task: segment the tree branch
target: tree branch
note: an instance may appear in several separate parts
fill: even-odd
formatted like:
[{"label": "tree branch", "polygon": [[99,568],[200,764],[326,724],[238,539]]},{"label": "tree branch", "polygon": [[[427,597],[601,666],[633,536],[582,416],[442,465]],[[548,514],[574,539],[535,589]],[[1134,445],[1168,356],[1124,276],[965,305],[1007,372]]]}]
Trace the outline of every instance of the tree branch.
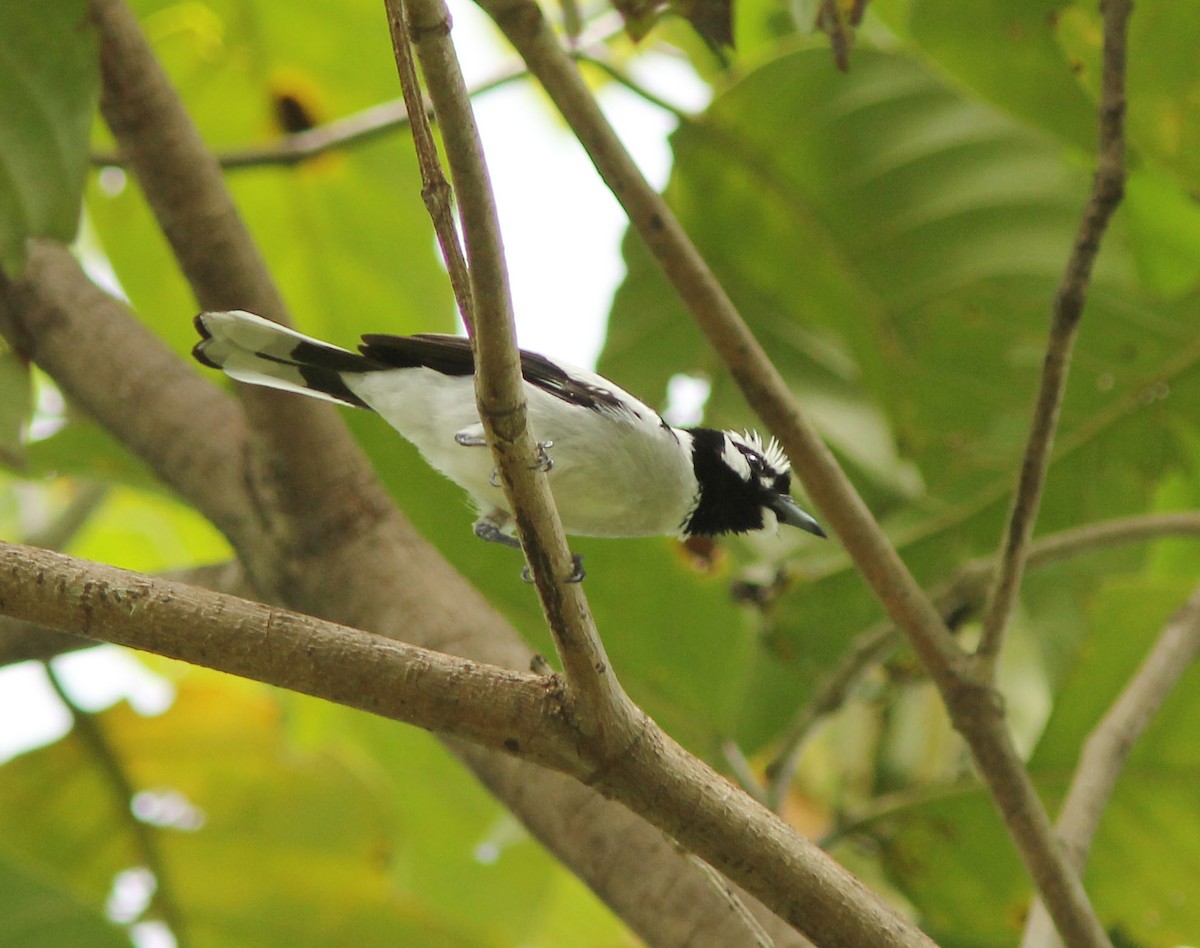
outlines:
[{"label": "tree branch", "polygon": [[[1135,743],[1150,723],[1182,675],[1200,655],[1200,586],[1171,619],[1139,668],[1108,711],[1087,738],[1055,828],[1074,864],[1081,873],[1086,864],[1093,838],[1121,771]],[[1039,900],[1035,904],[1027,923],[1022,943],[1023,948],[1053,948],[1062,944],[1050,923],[1043,903]]]},{"label": "tree branch", "polygon": [[[31,660],[47,661],[61,654],[97,646],[103,642],[31,623],[0,616],[0,667]],[[222,563],[163,573],[156,578],[243,598],[252,598],[254,593],[238,561]]]},{"label": "tree branch", "polygon": [[[469,259],[475,321],[476,388],[479,411],[565,674],[569,691],[577,703],[578,724],[585,737],[596,741],[602,767],[609,755],[621,753],[637,736],[641,715],[621,690],[593,622],[580,582],[566,582],[576,568],[545,476],[535,470],[538,450],[529,429],[501,236],[487,169],[469,98],[450,36],[450,16],[441,0],[385,0],[391,23],[407,14],[442,135],[459,202],[461,221]],[[392,35],[404,37],[404,25],[396,25]]]},{"label": "tree branch", "polygon": [[530,0],[478,0],[526,61],[568,122],[671,283],[729,369],[749,403],[784,445],[809,496],[836,532],[893,620],[905,632],[941,693],[955,727],[963,734],[1026,866],[1053,911],[1059,927],[1074,944],[1103,946],[1109,943],[1079,879],[1064,856],[1003,721],[1002,705],[990,679],[975,678],[966,655],[959,649],[931,601],[923,593],[818,434],[816,430],[661,197],[647,183],[613,131],[537,5]]},{"label": "tree branch", "polygon": [[[122,0],[89,0],[89,10],[99,35],[102,82],[101,109],[198,301],[205,309],[247,309],[286,324],[285,305],[224,184],[220,170],[151,51],[134,16]],[[271,574],[292,564],[280,548],[316,550],[353,531],[356,525],[385,517],[392,506],[367,463],[330,406],[253,386],[237,387],[255,437],[247,439],[241,474],[256,508],[253,522],[276,548],[271,558],[248,555],[238,536],[230,538],[255,579],[271,599],[286,599],[288,587],[298,585],[294,576]]]},{"label": "tree branch", "polygon": [[[265,166],[295,166],[329,153],[369,143],[410,125],[408,108],[401,99],[382,103],[303,131],[283,135],[265,144],[216,153],[215,158],[220,167],[226,171]],[[480,96],[528,76],[524,68],[509,68],[477,86],[471,93],[472,97]],[[121,152],[92,153],[90,162],[93,167],[124,167],[127,161]]]},{"label": "tree branch", "polygon": [[[188,500],[237,546],[252,546],[260,532],[258,512],[246,491],[241,459],[249,439],[244,417],[233,399],[189,370],[118,301],[91,283],[67,248],[46,240],[30,244],[27,267],[16,282],[0,278],[0,331],[19,354],[32,361],[53,377],[63,393],[140,457],[168,485]],[[130,403],[141,406],[138,412],[128,411]]]},{"label": "tree branch", "polygon": [[391,40],[404,99],[410,112],[416,119],[410,126],[423,183],[422,197],[432,221],[460,314],[469,336],[473,336],[475,321],[471,279],[453,215],[453,191],[445,177],[430,125],[430,117],[424,105],[407,19],[399,1],[385,3]]},{"label": "tree branch", "polygon": [[816,847],[658,731],[648,727],[637,745],[599,771],[571,721],[571,710],[556,678],[510,671],[421,649],[307,616],[66,557],[60,554],[0,542],[0,611],[9,616],[175,658],[282,687],[484,745],[584,778],[644,816],[706,861],[763,898],[787,920],[829,946],[924,946],[931,943]]},{"label": "tree branch", "polygon": [[553,678],[512,671],[424,649],[304,615],[35,548],[0,542],[0,609],[10,617],[200,665],[316,697],[476,743],[520,754],[523,758],[567,772],[579,772],[574,736],[558,698]]},{"label": "tree branch", "polygon": [[995,668],[1009,619],[1019,590],[1028,546],[1034,528],[1062,404],[1075,339],[1083,313],[1092,271],[1106,228],[1123,195],[1125,176],[1125,145],[1124,134],[1127,23],[1133,6],[1130,0],[1103,0],[1104,36],[1101,95],[1098,112],[1098,161],[1092,191],[1084,210],[1076,239],[1055,299],[1040,385],[1020,473],[999,553],[999,567],[988,597],[976,659],[987,676],[994,679]]}]

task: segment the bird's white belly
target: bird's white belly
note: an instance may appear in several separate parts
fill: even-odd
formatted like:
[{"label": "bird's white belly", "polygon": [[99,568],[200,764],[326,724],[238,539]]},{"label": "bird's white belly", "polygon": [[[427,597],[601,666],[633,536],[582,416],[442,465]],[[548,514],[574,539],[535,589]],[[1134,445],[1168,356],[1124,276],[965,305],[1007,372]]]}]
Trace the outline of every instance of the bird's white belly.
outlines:
[{"label": "bird's white belly", "polygon": [[[526,385],[531,430],[535,440],[554,442],[547,451],[553,463],[548,478],[565,529],[568,534],[614,537],[677,534],[694,501],[694,479],[688,454],[656,421],[602,415],[564,402]],[[495,474],[491,451],[486,447],[462,446],[453,439],[455,433],[479,424],[471,377],[449,377],[427,369],[406,369],[346,378],[352,390],[417,447],[430,464],[469,492],[484,514],[495,508],[511,512]]]}]

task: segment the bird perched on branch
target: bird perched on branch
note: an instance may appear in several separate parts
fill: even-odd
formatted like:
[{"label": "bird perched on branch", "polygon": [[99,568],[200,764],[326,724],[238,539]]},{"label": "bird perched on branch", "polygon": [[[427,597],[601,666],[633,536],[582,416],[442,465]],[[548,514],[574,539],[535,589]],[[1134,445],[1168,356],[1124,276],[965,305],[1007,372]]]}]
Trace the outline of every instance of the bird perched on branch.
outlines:
[{"label": "bird perched on branch", "polygon": [[[539,448],[535,464],[545,471],[566,533],[585,536],[632,537],[655,535],[702,536],[770,530],[784,523],[823,538],[823,529],[790,496],[790,464],[775,440],[765,443],[756,433],[670,427],[654,409],[596,374],[522,350],[521,359],[529,426]],[[201,313],[194,322],[202,338],[192,352],[197,360],[237,380],[374,411],[420,450],[426,461],[468,492],[479,510],[473,531],[482,539],[518,547],[513,518],[497,478],[476,405],[470,340],[446,335],[365,335],[356,353],[325,343],[245,311]]]}]

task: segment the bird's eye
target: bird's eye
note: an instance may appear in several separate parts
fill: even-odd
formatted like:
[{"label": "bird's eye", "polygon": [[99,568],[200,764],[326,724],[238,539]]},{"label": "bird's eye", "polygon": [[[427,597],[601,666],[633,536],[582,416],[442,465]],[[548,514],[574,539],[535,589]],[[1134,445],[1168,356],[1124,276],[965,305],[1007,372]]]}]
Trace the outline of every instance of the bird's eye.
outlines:
[{"label": "bird's eye", "polygon": [[761,475],[765,473],[765,461],[762,456],[754,452],[745,452],[746,459],[752,471],[756,474]]}]

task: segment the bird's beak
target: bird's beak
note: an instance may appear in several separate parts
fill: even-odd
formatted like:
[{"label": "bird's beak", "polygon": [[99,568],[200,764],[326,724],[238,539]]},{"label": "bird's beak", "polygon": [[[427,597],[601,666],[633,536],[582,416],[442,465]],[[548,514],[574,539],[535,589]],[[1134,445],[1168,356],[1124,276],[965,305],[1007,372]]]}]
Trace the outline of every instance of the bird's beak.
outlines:
[{"label": "bird's beak", "polygon": [[824,539],[827,535],[815,519],[799,507],[789,495],[780,494],[773,497],[768,504],[775,514],[779,522],[796,527]]}]

